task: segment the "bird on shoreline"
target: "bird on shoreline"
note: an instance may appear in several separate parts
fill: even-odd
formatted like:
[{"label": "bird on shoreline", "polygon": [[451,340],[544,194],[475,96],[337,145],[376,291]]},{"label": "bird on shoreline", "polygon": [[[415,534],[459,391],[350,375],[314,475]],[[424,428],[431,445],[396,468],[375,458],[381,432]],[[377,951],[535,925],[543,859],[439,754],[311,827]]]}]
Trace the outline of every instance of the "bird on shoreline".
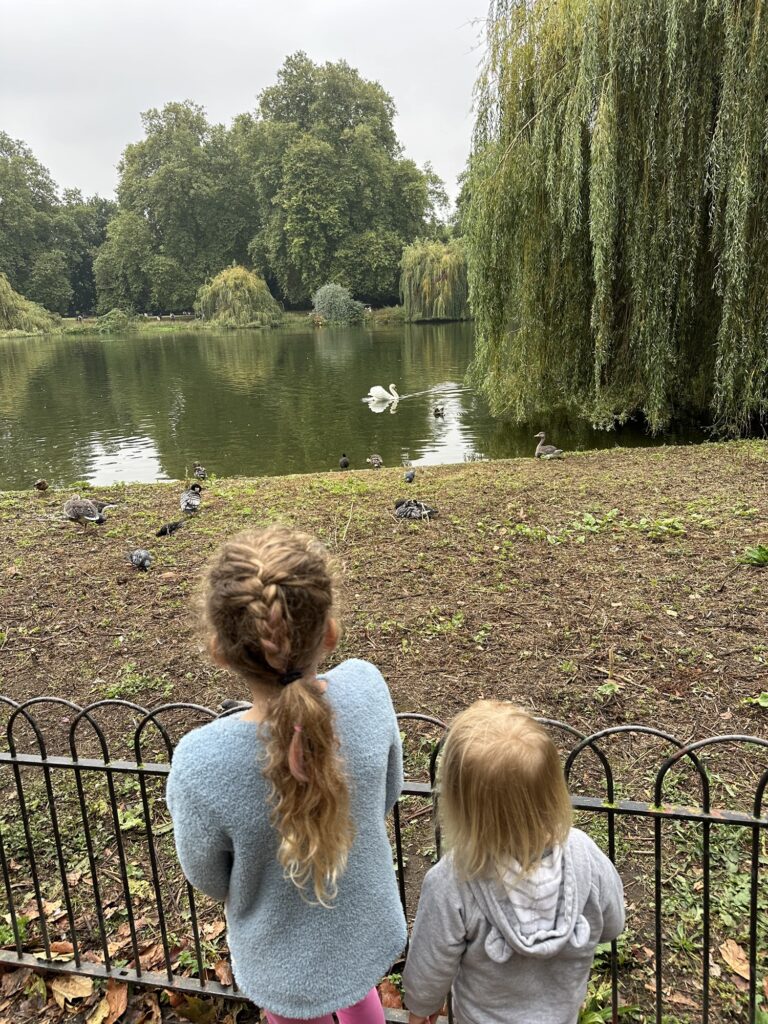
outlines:
[{"label": "bird on shoreline", "polygon": [[203,480],[207,479],[207,472],[204,466],[202,466],[199,462],[195,462],[193,466],[193,475],[199,480]]},{"label": "bird on shoreline", "polygon": [[110,508],[116,507],[116,503],[106,502],[101,499],[89,499],[101,515],[105,509]]},{"label": "bird on shoreline", "polygon": [[158,537],[171,535],[184,526],[184,520],[167,523],[164,525],[156,532],[156,536]]},{"label": "bird on shoreline", "polygon": [[90,499],[85,499],[76,494],[67,500],[63,507],[64,514],[69,520],[82,524],[85,533],[89,522],[98,525],[104,524],[106,520],[103,514],[104,508],[109,507],[106,503],[101,502],[97,503]]},{"label": "bird on shoreline", "polygon": [[381,456],[377,454],[371,454],[366,460],[367,463],[371,465],[372,468],[377,469],[382,468],[384,464]]},{"label": "bird on shoreline", "polygon": [[48,489],[49,485],[45,479],[42,478],[35,481],[34,486],[37,491],[43,493]]},{"label": "bird on shoreline", "polygon": [[406,499],[400,498],[395,503],[395,515],[397,519],[420,520],[429,520],[438,516],[438,510],[419,500],[413,499]]},{"label": "bird on shoreline", "polygon": [[565,458],[563,450],[557,448],[553,445],[548,445],[544,443],[546,437],[545,433],[542,431],[534,435],[534,439],[538,439],[538,444],[534,456],[536,458],[550,459],[557,458]]},{"label": "bird on shoreline", "polygon": [[139,571],[147,571],[153,560],[150,552],[145,549],[137,549],[129,554],[128,559]]},{"label": "bird on shoreline", "polygon": [[193,483],[183,492],[179,500],[179,505],[182,511],[186,513],[194,513],[199,509],[202,499],[201,495],[202,487],[199,483]]},{"label": "bird on shoreline", "polygon": [[339,460],[339,467],[341,470],[345,470],[349,469],[350,465],[350,461],[346,454],[342,452],[342,456]]}]

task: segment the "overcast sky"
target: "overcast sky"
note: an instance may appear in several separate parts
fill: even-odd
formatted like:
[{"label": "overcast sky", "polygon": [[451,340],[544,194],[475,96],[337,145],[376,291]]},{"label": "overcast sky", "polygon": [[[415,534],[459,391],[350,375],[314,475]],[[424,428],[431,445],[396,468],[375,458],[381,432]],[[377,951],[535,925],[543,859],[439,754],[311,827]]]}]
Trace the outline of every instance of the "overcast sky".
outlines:
[{"label": "overcast sky", "polygon": [[274,80],[286,54],[303,49],[315,63],[345,59],[365,78],[378,80],[393,97],[398,111],[396,130],[407,155],[421,165],[429,159],[455,197],[455,180],[467,157],[472,126],[472,91],[482,50],[482,26],[489,0],[271,0],[65,0],[4,0],[0,38],[0,129],[26,142],[60,187],[78,187],[86,194],[112,195],[117,181],[116,164],[125,145],[142,137],[139,112],[172,100],[191,99],[205,107],[210,121],[228,124],[236,114],[254,109],[257,94]]}]

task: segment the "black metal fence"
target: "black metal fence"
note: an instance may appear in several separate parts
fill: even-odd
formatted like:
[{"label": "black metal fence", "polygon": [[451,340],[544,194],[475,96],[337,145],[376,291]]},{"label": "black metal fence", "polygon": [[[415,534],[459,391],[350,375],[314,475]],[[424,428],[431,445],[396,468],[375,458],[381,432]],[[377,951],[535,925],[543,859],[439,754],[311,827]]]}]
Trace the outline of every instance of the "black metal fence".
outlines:
[{"label": "black metal fence", "polygon": [[[193,890],[180,874],[163,794],[175,742],[190,728],[216,717],[216,712],[198,705],[174,703],[148,710],[125,700],[106,700],[84,707],[62,699],[40,697],[21,703],[0,697],[4,726],[0,752],[0,963],[118,980],[185,993],[238,998],[224,948],[222,908]],[[716,736],[687,744],[657,729],[629,724],[585,735],[564,722],[542,719],[562,749],[578,823],[602,845],[625,879],[629,933],[599,954],[589,1000],[605,1019],[649,1021],[756,1021],[764,992],[768,1012],[768,892],[763,879],[768,861],[768,816],[763,806],[768,778],[768,739],[737,735]],[[401,898],[409,919],[415,909],[421,877],[439,852],[440,835],[432,826],[434,770],[444,725],[439,719],[416,714],[399,716],[405,736],[406,786],[392,816],[391,833]],[[403,1012],[388,1011],[389,1020],[404,1020]]]}]

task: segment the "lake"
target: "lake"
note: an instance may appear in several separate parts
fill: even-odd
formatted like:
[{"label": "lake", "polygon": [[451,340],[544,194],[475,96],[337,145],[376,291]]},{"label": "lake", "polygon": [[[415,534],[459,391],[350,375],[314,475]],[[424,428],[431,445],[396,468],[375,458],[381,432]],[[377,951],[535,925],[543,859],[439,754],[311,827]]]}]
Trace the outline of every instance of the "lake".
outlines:
[{"label": "lake", "polygon": [[[495,459],[534,454],[533,434],[544,428],[552,441],[567,449],[702,439],[701,432],[651,439],[638,427],[611,434],[554,419],[520,428],[491,418],[482,399],[463,383],[474,349],[472,324],[408,325],[389,328],[288,328],[268,331],[149,333],[0,340],[0,489],[26,489],[41,475],[56,486],[84,480],[94,484],[186,478],[197,459],[216,475],[275,475],[336,469],[343,451],[354,468],[366,468],[366,456],[377,452],[388,466],[460,462],[474,454]],[[396,406],[370,408],[361,400],[373,384],[387,387],[394,382],[402,398]],[[433,416],[436,404],[444,407],[444,418]]]}]

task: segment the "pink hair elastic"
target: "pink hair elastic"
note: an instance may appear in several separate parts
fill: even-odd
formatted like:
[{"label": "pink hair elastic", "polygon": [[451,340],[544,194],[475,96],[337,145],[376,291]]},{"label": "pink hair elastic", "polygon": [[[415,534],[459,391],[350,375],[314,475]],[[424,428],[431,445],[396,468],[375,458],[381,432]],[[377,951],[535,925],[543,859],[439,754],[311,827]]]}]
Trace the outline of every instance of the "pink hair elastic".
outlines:
[{"label": "pink hair elastic", "polygon": [[295,723],[294,727],[294,731],[298,733],[302,733],[302,726]]}]

